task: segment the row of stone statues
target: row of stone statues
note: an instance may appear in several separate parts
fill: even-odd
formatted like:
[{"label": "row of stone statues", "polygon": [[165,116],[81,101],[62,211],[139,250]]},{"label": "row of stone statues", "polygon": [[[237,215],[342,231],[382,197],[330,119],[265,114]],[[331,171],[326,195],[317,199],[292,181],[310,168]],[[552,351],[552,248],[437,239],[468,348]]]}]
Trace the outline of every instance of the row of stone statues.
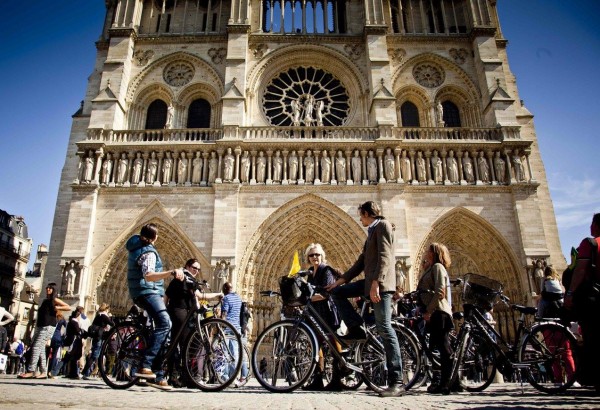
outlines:
[{"label": "row of stone statues", "polygon": [[221,156],[215,151],[186,153],[157,152],[128,154],[106,154],[90,151],[81,161],[80,183],[97,183],[105,186],[126,185],[183,185],[187,186],[196,185],[204,186],[216,183],[281,184],[366,184],[390,182],[421,184],[502,184],[527,181],[522,153],[516,149],[511,152],[489,151],[441,151],[411,151],[387,148],[376,155],[374,150],[333,151],[323,150],[290,151],[284,150],[266,151],[245,151],[228,149]]}]

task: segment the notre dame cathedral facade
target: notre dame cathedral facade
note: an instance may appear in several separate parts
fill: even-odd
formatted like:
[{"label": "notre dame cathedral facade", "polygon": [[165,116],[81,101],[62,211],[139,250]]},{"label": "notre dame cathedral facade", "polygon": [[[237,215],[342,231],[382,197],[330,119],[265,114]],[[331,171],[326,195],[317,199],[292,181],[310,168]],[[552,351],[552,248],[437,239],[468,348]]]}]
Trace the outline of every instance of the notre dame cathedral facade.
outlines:
[{"label": "notre dame cathedral facade", "polygon": [[507,60],[507,43],[500,28],[495,0],[106,0],[106,17],[97,46],[96,62],[81,109],[75,114],[59,190],[47,269],[48,279],[61,283],[61,295],[71,303],[85,305],[90,312],[101,302],[108,302],[117,315],[128,309],[125,241],[145,223],[156,222],[161,233],[156,245],[168,268],[180,267],[192,256],[201,262],[204,277],[215,286],[228,279],[254,308],[255,332],[278,315],[277,301],[260,299],[259,290],[277,287],[277,279],[288,272],[294,252],[316,241],[324,246],[329,264],[344,271],[359,254],[367,234],[358,222],[357,205],[374,199],[395,225],[397,273],[405,289],[415,288],[425,247],[433,241],[445,243],[453,256],[452,277],[472,271],[501,280],[513,301],[530,302],[540,265],[564,265],[555,217],[531,114],[523,105]]}]

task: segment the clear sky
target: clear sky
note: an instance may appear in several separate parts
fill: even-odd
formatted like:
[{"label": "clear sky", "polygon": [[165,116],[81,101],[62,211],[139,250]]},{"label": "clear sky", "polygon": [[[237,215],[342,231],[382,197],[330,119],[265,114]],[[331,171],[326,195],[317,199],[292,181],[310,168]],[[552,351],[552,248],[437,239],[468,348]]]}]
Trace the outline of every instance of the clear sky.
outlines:
[{"label": "clear sky", "polygon": [[[24,216],[35,248],[41,243],[49,244],[59,182],[70,132],[71,120],[85,94],[88,76],[92,73],[96,52],[94,43],[98,38],[104,21],[104,0],[60,0],[56,1],[3,1],[3,22],[0,26],[0,113],[3,120],[0,129],[0,208],[12,214]],[[532,114],[556,212],[562,248],[565,254],[588,234],[592,214],[600,211],[600,107],[600,27],[597,23],[600,12],[600,0],[498,0],[503,35],[508,41],[509,64],[516,77],[521,99]]]}]

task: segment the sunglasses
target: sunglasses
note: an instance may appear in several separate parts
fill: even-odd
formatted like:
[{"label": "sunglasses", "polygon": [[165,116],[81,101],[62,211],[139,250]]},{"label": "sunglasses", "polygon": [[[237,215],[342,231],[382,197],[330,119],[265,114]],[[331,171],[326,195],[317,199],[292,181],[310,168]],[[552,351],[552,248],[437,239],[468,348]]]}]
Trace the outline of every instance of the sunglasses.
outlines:
[{"label": "sunglasses", "polygon": [[191,266],[191,268],[197,271],[198,271],[202,268],[201,267]]},{"label": "sunglasses", "polygon": [[312,254],[307,255],[312,258],[313,257],[319,257],[322,255],[318,253],[314,253]]}]

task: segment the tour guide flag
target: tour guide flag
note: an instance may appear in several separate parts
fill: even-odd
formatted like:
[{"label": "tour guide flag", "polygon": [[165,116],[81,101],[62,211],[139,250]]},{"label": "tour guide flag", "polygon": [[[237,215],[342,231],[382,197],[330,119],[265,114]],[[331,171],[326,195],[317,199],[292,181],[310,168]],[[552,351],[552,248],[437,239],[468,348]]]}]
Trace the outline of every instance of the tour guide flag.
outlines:
[{"label": "tour guide flag", "polygon": [[301,269],[300,263],[299,262],[299,258],[298,251],[295,251],[293,258],[292,266],[291,267],[289,272],[288,277],[294,277]]}]

